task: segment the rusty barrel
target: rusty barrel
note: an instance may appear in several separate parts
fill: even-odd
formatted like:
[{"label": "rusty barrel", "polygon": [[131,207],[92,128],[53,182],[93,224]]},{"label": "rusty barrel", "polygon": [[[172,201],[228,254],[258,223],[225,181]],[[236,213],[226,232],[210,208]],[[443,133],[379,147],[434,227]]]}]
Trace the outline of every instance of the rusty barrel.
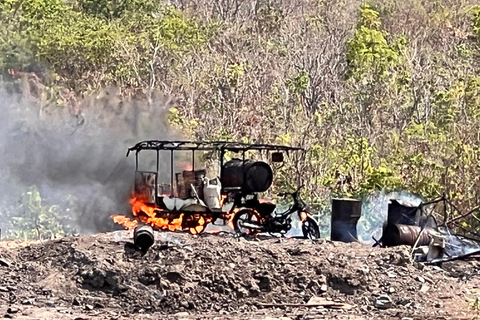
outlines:
[{"label": "rusty barrel", "polygon": [[272,169],[268,163],[261,161],[255,161],[247,159],[245,160],[237,159],[233,159],[223,164],[221,179],[222,187],[227,188],[233,187],[237,188],[241,187],[243,191],[247,193],[262,192],[267,191],[271,186],[273,179],[273,173]]},{"label": "rusty barrel", "polygon": [[406,245],[414,246],[419,237],[417,246],[421,246],[428,245],[430,241],[434,235],[439,234],[433,228],[425,227],[422,233],[422,228],[418,226],[411,225],[397,224],[392,225],[388,225],[385,230],[383,237],[383,245],[389,247],[393,246]]},{"label": "rusty barrel", "polygon": [[154,243],[154,235],[152,227],[148,225],[138,225],[134,230],[134,237],[133,235],[135,245],[140,248],[144,251],[147,251]]},{"label": "rusty barrel", "polygon": [[357,223],[361,215],[362,200],[343,198],[341,199],[332,199],[331,231],[331,240],[334,241],[350,242],[357,241]]}]

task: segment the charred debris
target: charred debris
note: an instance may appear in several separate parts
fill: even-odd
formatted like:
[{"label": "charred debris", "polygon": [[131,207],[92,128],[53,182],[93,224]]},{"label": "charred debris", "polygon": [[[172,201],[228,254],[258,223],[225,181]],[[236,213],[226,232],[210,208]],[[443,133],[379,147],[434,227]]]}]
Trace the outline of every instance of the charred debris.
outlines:
[{"label": "charred debris", "polygon": [[[454,204],[444,195],[434,200],[417,204],[399,199],[390,199],[388,206],[387,219],[383,224],[382,237],[378,239],[372,238],[375,242],[374,246],[387,247],[406,245],[411,247],[411,257],[412,261],[430,264],[440,264],[444,262],[480,255],[480,234],[466,229],[462,227],[461,220],[473,214],[478,208],[471,210],[465,214],[461,214]],[[356,233],[356,224],[361,215],[361,201],[352,199],[332,199],[331,240],[347,242],[358,241]],[[455,218],[448,220],[448,212],[456,211],[460,214]],[[459,234],[452,231],[455,226],[466,233]]]},{"label": "charred debris", "polygon": [[[122,216],[112,216],[114,221],[133,231],[134,246],[145,253],[155,242],[154,230],[186,231],[196,235],[205,231],[206,226],[221,221],[238,235],[256,236],[261,233],[284,236],[292,227],[293,219],[300,221],[303,238],[320,239],[319,227],[308,207],[299,197],[301,186],[293,193],[282,192],[278,195],[293,198],[293,204],[287,211],[280,211],[274,202],[258,198],[258,194],[266,191],[271,187],[274,178],[272,166],[283,166],[284,157],[304,149],[279,145],[238,143],[222,141],[199,142],[191,141],[168,141],[150,140],[140,142],[128,149],[128,154],[135,152],[135,180],[131,202],[134,221]],[[462,235],[451,232],[454,227],[462,231],[461,220],[473,214],[478,207],[463,215],[445,195],[437,199],[417,204],[399,199],[390,199],[381,239],[374,239],[374,246],[389,247],[403,245],[411,246],[411,261],[434,264],[480,254],[480,234],[465,231]],[[358,241],[356,224],[362,215],[362,200],[344,199],[332,199],[331,228],[331,241],[351,242]],[[218,169],[196,167],[196,154],[203,152],[218,160]],[[146,151],[154,152],[154,170],[141,169],[139,155]],[[190,152],[190,163],[185,167],[176,165],[175,154],[179,151]],[[449,213],[458,211],[457,218],[448,220]],[[217,177],[209,178],[210,172],[217,172]],[[235,157],[226,157],[227,153],[239,155]],[[257,156],[246,158],[255,152]]]}]

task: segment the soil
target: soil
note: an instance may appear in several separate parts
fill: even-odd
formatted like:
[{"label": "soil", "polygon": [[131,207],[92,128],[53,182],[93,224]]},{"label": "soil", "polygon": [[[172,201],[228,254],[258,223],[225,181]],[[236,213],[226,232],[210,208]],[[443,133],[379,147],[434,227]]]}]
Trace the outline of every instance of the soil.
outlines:
[{"label": "soil", "polygon": [[[135,249],[128,230],[108,233],[31,242],[0,241],[0,317],[19,319],[268,319],[474,319],[480,309],[479,264],[475,259],[445,263],[440,266],[429,266],[411,262],[409,247],[375,248],[357,243],[342,243],[323,240],[315,241],[291,238],[260,237],[247,239],[227,233],[192,235],[186,233],[162,232],[155,234],[155,244],[145,254]],[[377,302],[387,299],[383,307]]]}]

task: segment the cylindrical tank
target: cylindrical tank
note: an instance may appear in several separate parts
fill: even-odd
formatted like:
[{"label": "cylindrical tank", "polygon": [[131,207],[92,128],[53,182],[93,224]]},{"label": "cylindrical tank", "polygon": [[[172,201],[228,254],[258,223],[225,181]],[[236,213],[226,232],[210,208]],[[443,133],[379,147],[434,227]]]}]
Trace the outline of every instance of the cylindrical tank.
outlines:
[{"label": "cylindrical tank", "polygon": [[242,187],[243,191],[247,193],[258,192],[263,192],[269,189],[273,180],[273,171],[268,163],[261,161],[254,161],[248,159],[244,161],[240,159],[232,159],[224,164],[222,168],[222,175],[221,179],[222,187],[226,188],[235,187]]},{"label": "cylindrical tank", "polygon": [[203,195],[204,193],[204,201],[207,206],[211,209],[219,209],[220,207],[221,191],[221,184],[218,178],[214,178],[216,179],[205,179],[204,182]]},{"label": "cylindrical tank", "polygon": [[352,242],[357,241],[357,223],[361,215],[362,200],[348,199],[343,198],[341,199],[332,199],[331,231],[331,240],[333,241]]},{"label": "cylindrical tank", "polygon": [[383,245],[388,247],[393,246],[403,245],[407,245],[414,246],[417,239],[420,235],[417,245],[420,246],[428,245],[433,235],[438,234],[434,229],[427,227],[422,232],[422,228],[418,226],[410,225],[397,224],[393,225],[388,225],[385,231],[386,231],[382,239]]},{"label": "cylindrical tank", "polygon": [[418,225],[420,217],[420,210],[418,206],[395,199],[391,199],[388,208],[388,212],[387,225],[403,224],[404,225]]},{"label": "cylindrical tank", "polygon": [[134,228],[134,244],[140,248],[144,251],[147,251],[154,243],[154,235],[152,227],[148,225],[140,225]]}]

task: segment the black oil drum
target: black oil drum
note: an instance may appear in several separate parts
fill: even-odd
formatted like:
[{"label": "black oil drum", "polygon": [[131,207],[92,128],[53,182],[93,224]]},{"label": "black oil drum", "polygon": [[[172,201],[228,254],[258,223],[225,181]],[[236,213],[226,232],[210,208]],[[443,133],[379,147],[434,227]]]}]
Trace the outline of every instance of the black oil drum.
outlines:
[{"label": "black oil drum", "polygon": [[352,242],[357,241],[357,223],[361,215],[362,201],[354,199],[332,199],[331,231],[331,240],[333,241]]},{"label": "black oil drum", "polygon": [[395,199],[391,199],[388,208],[388,212],[387,225],[391,226],[396,224],[409,225],[419,225],[420,218],[421,214],[421,209],[413,204],[405,202]]},{"label": "black oil drum", "polygon": [[272,184],[273,178],[273,172],[271,166],[265,162],[249,160],[248,159],[244,161],[240,159],[232,159],[224,164],[222,168],[222,173],[221,182],[223,188],[242,188],[242,191],[246,193],[263,192],[268,190]]}]

